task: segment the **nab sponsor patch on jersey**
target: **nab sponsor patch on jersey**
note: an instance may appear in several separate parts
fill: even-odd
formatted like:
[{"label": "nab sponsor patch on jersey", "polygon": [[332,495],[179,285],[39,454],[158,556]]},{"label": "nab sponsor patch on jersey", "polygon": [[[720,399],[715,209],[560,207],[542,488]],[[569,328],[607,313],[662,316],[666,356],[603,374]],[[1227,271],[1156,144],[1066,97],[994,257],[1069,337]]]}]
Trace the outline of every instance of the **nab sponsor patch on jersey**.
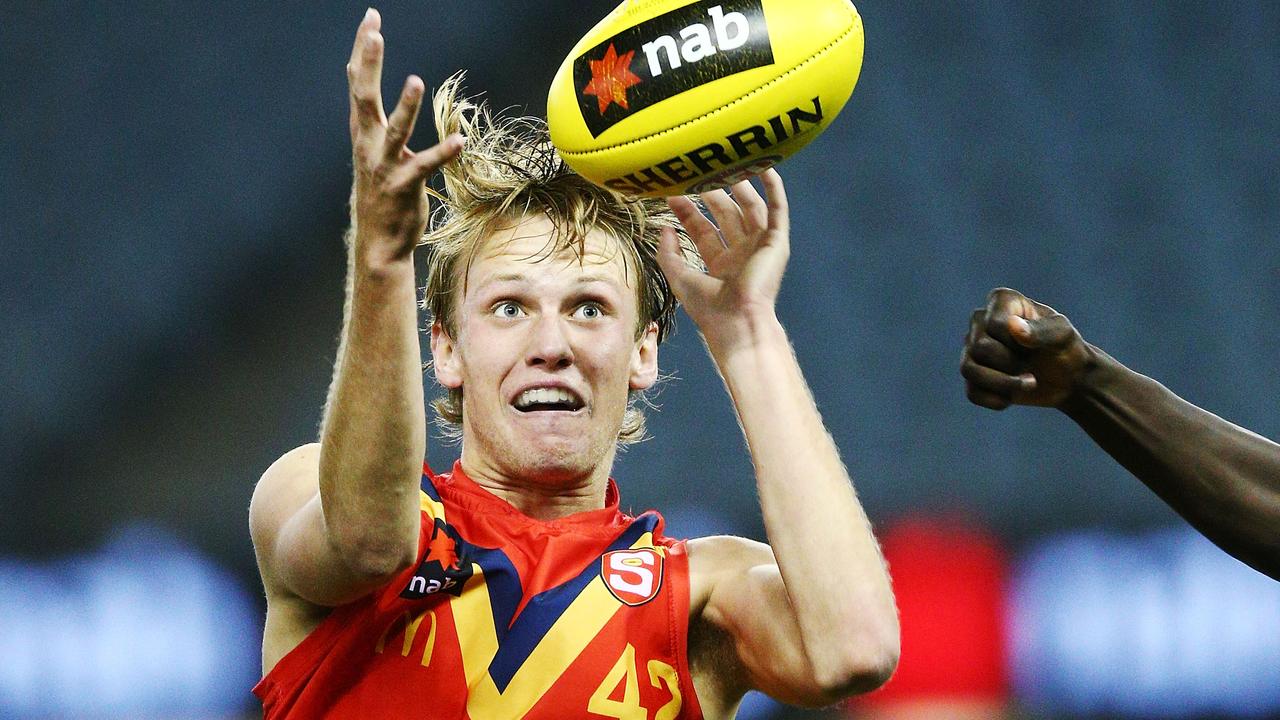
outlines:
[{"label": "nab sponsor patch on jersey", "polygon": [[630,606],[642,605],[655,597],[661,587],[663,576],[663,556],[653,549],[630,549],[607,552],[602,557],[602,576],[608,589],[620,601]]},{"label": "nab sponsor patch on jersey", "polygon": [[596,137],[631,114],[684,92],[727,76],[773,63],[774,58],[761,0],[702,0],[653,18],[618,33],[576,58],[573,67],[573,76],[583,119],[592,136]]},{"label": "nab sponsor patch on jersey", "polygon": [[453,527],[437,518],[435,522],[424,559],[400,596],[407,599],[418,599],[443,591],[455,596],[460,595],[467,579],[471,577],[474,571],[472,564],[467,558],[467,546]]}]

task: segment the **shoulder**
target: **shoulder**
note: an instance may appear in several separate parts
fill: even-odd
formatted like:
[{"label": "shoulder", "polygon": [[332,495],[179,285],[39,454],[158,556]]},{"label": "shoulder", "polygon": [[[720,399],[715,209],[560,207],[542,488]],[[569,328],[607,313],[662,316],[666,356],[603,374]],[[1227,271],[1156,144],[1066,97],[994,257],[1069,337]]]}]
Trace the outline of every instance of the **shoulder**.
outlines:
[{"label": "shoulder", "polygon": [[300,509],[318,495],[320,443],[310,443],[296,448],[284,454],[267,469],[256,484],[249,509],[250,531],[260,562],[268,555],[281,528]]},{"label": "shoulder", "polygon": [[297,447],[285,453],[270,465],[261,477],[255,490],[255,500],[264,489],[271,493],[279,486],[296,482],[299,475],[307,475],[318,476],[318,471],[321,446],[319,442],[312,442]]},{"label": "shoulder", "polygon": [[298,447],[284,454],[269,466],[256,484],[250,506],[251,523],[283,505],[300,505],[318,491],[320,443],[310,443]]},{"label": "shoulder", "polygon": [[688,540],[686,544],[689,560],[691,592],[691,609],[695,614],[703,608],[715,587],[727,577],[739,576],[757,566],[775,566],[776,562],[772,549],[768,544],[737,536],[719,535]]},{"label": "shoulder", "polygon": [[694,557],[700,556],[705,561],[719,561],[751,562],[765,560],[773,563],[773,552],[768,544],[742,537],[729,535],[717,535],[691,539],[686,541],[692,563]]}]

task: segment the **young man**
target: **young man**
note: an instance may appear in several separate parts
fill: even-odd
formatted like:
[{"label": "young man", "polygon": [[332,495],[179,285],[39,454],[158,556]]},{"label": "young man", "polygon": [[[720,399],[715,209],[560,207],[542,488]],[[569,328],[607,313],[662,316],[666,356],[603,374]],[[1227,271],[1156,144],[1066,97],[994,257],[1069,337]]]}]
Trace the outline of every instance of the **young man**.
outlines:
[{"label": "young man", "polygon": [[1206,536],[1230,554],[1270,577],[1280,580],[1280,445],[1190,404],[1154,380],[1133,371],[1084,340],[1064,315],[1013,290],[1001,288],[990,291],[986,306],[973,311],[961,366],[971,402],[1000,411],[1013,404],[1056,407],[1082,427],[1096,442]]},{"label": "young man", "polygon": [[[378,14],[371,10],[359,26],[349,68],[355,176],[345,328],[319,443],[288,452],[262,476],[250,508],[251,528],[268,602],[260,695],[267,717],[589,718],[728,718],[751,687],[799,704],[820,705],[883,684],[897,663],[898,627],[891,589],[875,539],[773,311],[788,252],[787,206],[778,175],[764,175],[768,205],[748,183],[703,196],[719,228],[684,197],[662,203],[629,203],[565,170],[536,122],[491,123],[485,111],[456,98],[456,80],[437,92],[435,108],[441,143],[421,153],[405,148],[424,92],[421,80],[411,76],[391,117],[383,115],[379,89],[383,45]],[[657,379],[657,348],[674,315],[675,292],[698,325],[729,390],[750,446],[770,546],[731,536],[679,542],[665,537],[656,512],[633,518],[618,511],[618,489],[609,476],[617,443],[638,438],[644,427],[635,400]],[[429,215],[423,181],[440,168],[448,199],[427,241],[433,373],[449,394],[435,403],[442,419],[461,427],[462,457],[449,474],[422,473],[426,434],[413,259]]]}]

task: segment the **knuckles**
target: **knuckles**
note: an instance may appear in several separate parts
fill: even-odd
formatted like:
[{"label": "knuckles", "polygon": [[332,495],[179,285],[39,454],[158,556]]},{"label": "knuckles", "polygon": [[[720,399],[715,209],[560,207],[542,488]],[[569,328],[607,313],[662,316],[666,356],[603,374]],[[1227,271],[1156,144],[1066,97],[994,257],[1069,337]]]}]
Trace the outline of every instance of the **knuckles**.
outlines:
[{"label": "knuckles", "polygon": [[377,112],[377,96],[364,91],[357,90],[352,93],[353,102],[358,112],[363,115],[375,116]]},{"label": "knuckles", "polygon": [[368,142],[361,141],[354,144],[353,149],[353,157],[356,162],[356,171],[376,179],[385,176],[385,171],[380,162],[375,148]]},{"label": "knuckles", "polygon": [[1010,397],[1021,387],[1021,379],[996,368],[975,361],[971,355],[966,354],[961,364],[960,372],[970,389],[988,393],[992,393],[1002,397]]},{"label": "knuckles", "polygon": [[1025,295],[1016,290],[1003,286],[992,289],[988,294],[987,299],[987,308],[990,309],[1002,306],[1006,306],[1011,303],[1019,303],[1027,299]]},{"label": "knuckles", "polygon": [[1007,335],[1009,315],[1002,309],[997,309],[988,313],[983,328],[987,335],[998,337]]},{"label": "knuckles", "polygon": [[1008,365],[1012,360],[1012,355],[1006,346],[988,335],[982,335],[969,344],[969,354],[977,361],[989,366],[1000,365]]},{"label": "knuckles", "polygon": [[976,387],[970,385],[966,387],[966,397],[972,403],[979,406],[998,411],[1006,409],[1011,405],[1011,401]]}]

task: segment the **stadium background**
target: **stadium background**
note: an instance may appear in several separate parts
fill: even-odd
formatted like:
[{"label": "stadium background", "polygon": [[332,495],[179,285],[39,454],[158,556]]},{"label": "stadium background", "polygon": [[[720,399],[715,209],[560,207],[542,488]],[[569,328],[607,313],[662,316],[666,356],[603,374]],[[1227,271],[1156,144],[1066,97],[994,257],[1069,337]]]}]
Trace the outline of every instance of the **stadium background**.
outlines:
[{"label": "stadium background", "polygon": [[[1280,6],[1271,3],[859,3],[868,34],[860,86],[832,130],[782,167],[792,202],[794,252],[778,310],[871,516],[889,536],[907,635],[901,676],[882,701],[839,712],[864,715],[1070,717],[1280,717],[1280,592],[1277,585],[1212,549],[1058,414],[1027,408],[992,414],[966,403],[956,366],[969,312],[993,285],[1012,285],[1068,313],[1088,339],[1197,403],[1264,435],[1280,436]],[[349,158],[343,66],[363,7],[351,4],[13,3],[0,24],[0,239],[0,518],[0,717],[251,717],[262,606],[245,519],[253,482],[277,455],[314,437],[340,325]],[[670,380],[650,421],[656,439],[623,453],[615,472],[632,509],[663,508],[675,534],[762,533],[743,442],[688,318],[660,358]],[[473,1],[383,3],[387,94],[411,71],[433,84],[461,67],[492,105],[541,115],[546,87],[562,55],[612,2],[532,3]],[[742,717],[809,717],[752,698]],[[432,440],[431,464],[446,468],[457,451]]]}]

